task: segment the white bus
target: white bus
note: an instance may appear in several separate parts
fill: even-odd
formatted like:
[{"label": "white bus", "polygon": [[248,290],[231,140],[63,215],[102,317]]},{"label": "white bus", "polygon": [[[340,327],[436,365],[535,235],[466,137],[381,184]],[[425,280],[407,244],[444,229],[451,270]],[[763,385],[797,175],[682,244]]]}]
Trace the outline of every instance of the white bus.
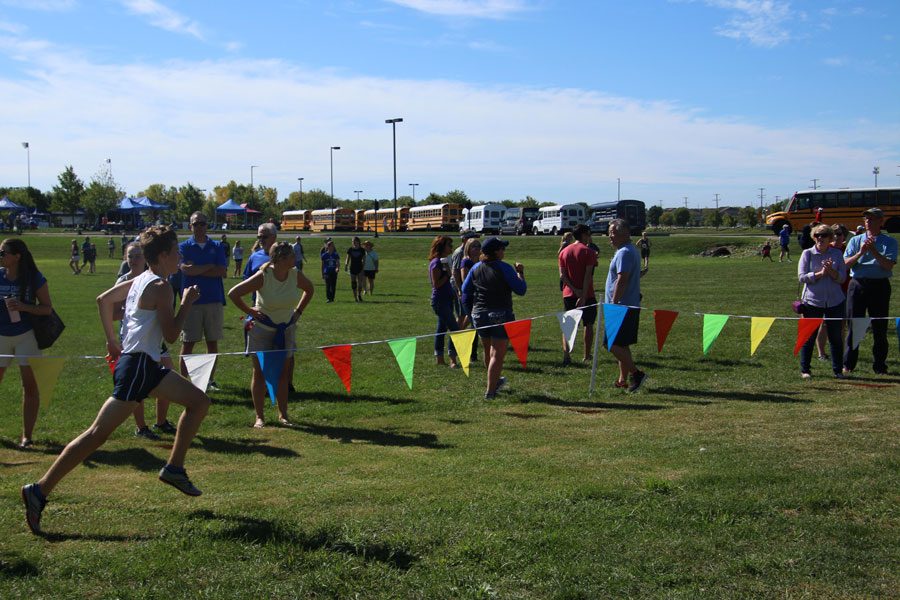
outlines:
[{"label": "white bus", "polygon": [[545,234],[557,235],[571,230],[576,226],[585,222],[585,209],[583,205],[579,204],[570,204],[566,205],[559,205],[540,207],[538,218],[532,223],[532,231],[534,235]]},{"label": "white bus", "polygon": [[483,234],[499,234],[506,208],[500,204],[487,204],[483,205],[474,206],[470,209],[463,209],[462,218],[459,226],[461,232],[472,231]]}]

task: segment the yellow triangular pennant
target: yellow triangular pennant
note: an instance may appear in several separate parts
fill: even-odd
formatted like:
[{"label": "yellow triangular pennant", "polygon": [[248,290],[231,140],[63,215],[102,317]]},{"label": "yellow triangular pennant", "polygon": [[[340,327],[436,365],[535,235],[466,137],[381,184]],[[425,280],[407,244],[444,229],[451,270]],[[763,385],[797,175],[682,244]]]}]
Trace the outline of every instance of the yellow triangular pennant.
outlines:
[{"label": "yellow triangular pennant", "polygon": [[48,406],[60,374],[66,359],[61,357],[55,358],[31,357],[28,360],[33,372],[37,384],[40,401],[43,406]]},{"label": "yellow triangular pennant", "polygon": [[469,369],[471,354],[471,348],[477,332],[473,329],[466,330],[450,333],[450,341],[454,344],[457,354],[457,358],[466,376],[469,376]]},{"label": "yellow triangular pennant", "polygon": [[769,331],[775,320],[775,317],[752,317],[751,320],[750,343],[751,348],[750,350],[751,356],[755,353],[758,347]]}]

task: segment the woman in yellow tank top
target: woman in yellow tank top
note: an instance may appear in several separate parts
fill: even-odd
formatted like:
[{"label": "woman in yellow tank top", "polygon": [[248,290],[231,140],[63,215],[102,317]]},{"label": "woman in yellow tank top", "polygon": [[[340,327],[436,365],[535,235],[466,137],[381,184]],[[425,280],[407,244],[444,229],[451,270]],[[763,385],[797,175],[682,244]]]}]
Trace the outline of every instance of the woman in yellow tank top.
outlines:
[{"label": "woman in yellow tank top", "polygon": [[[251,393],[256,415],[254,427],[261,428],[265,426],[264,413],[266,382],[257,352],[265,352],[263,360],[277,360],[278,355],[273,351],[284,351],[284,361],[275,394],[280,424],[290,426],[287,407],[289,377],[292,369],[296,324],[314,294],[314,287],[306,276],[295,268],[293,249],[289,243],[282,242],[273,245],[269,251],[269,260],[251,277],[233,287],[227,294],[234,305],[252,319],[252,325],[247,340],[247,352],[251,354],[253,369],[251,383]],[[255,306],[251,307],[244,301],[244,297],[253,293],[257,294]]]}]

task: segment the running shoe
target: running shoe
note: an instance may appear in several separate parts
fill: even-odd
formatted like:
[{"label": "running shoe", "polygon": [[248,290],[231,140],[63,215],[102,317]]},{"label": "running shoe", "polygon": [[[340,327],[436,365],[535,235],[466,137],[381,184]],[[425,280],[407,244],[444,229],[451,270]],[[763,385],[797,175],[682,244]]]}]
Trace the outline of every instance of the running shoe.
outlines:
[{"label": "running shoe", "polygon": [[47,501],[40,492],[39,486],[36,482],[22,487],[21,492],[22,497],[26,510],[26,521],[33,534],[37,535],[41,535],[40,523],[43,509],[46,505]]},{"label": "running shoe", "polygon": [[220,391],[220,387],[218,385],[215,380],[210,380],[207,385],[207,389],[213,391]]},{"label": "running shoe", "polygon": [[136,428],[135,432],[135,436],[144,438],[153,441],[158,441],[162,439],[147,426]]},{"label": "running shoe", "polygon": [[642,371],[638,370],[631,374],[631,384],[628,389],[628,392],[633,393],[639,390],[647,378],[646,374]]},{"label": "running shoe", "polygon": [[503,376],[502,376],[498,379],[498,383],[495,389],[495,394],[500,391],[501,391],[501,389],[505,388],[507,384],[507,378]]},{"label": "running shoe", "polygon": [[183,493],[190,496],[199,496],[203,493],[192,484],[187,475],[186,470],[179,473],[174,472],[167,467],[163,467],[159,473],[159,480],[174,487]]},{"label": "running shoe", "polygon": [[173,435],[177,433],[177,428],[166,419],[163,423],[159,424],[155,424],[151,427],[157,434],[162,433]]}]

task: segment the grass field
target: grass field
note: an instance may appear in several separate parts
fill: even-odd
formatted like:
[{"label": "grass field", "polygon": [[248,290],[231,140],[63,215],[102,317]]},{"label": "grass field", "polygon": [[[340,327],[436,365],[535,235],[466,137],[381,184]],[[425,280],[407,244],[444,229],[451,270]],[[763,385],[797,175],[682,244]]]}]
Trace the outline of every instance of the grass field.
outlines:
[{"label": "grass field", "polygon": [[[731,319],[706,357],[701,352],[701,313],[787,317],[796,292],[796,264],[762,263],[754,253],[763,238],[729,237],[733,258],[697,258],[716,238],[674,235],[654,240],[650,273],[642,281],[645,307],[680,311],[665,348],[657,354],[652,317],[645,311],[635,357],[651,378],[646,388],[631,396],[613,388],[616,368],[609,354],[601,354],[598,392],[588,398],[589,368],[560,366],[559,328],[553,316],[534,320],[527,372],[509,355],[506,364],[511,391],[485,403],[483,366],[474,365],[470,376],[433,365],[430,339],[419,340],[413,390],[409,391],[386,343],[353,349],[353,394],[348,395],[317,346],[428,334],[434,327],[426,275],[427,239],[378,239],[382,265],[375,296],[355,305],[343,273],[336,304],[325,304],[322,282],[300,325],[297,375],[290,409],[297,427],[253,430],[247,359],[235,355],[221,358],[213,406],[188,457],[189,473],[205,495],[189,499],[155,480],[170,444],[135,439],[131,422],[57,488],[44,514],[45,538],[33,537],[25,525],[18,488],[40,477],[64,444],[88,425],[111,390],[111,377],[103,360],[68,360],[54,400],[40,413],[32,452],[13,449],[21,430],[20,383],[12,367],[0,387],[0,598],[282,598],[301,597],[418,598],[777,597],[797,598],[898,597],[900,588],[898,407],[900,391],[897,338],[891,325],[890,377],[871,376],[871,337],[863,342],[857,378],[835,382],[824,363],[814,364],[812,381],[801,381],[793,350],[796,323],[778,320],[754,357],[749,356],[749,319]],[[53,355],[103,355],[104,345],[94,297],[113,282],[118,261],[100,259],[96,276],[67,274],[67,237],[26,237],[49,281],[54,304],[68,326]],[[557,239],[513,239],[506,257],[525,263],[529,294],[514,301],[517,318],[549,315],[561,309],[555,262]],[[241,328],[236,309],[226,308],[226,352],[240,349]],[[602,249],[599,288],[611,253],[605,238],[596,238]],[[900,315],[900,299],[895,291],[890,315]]]}]

